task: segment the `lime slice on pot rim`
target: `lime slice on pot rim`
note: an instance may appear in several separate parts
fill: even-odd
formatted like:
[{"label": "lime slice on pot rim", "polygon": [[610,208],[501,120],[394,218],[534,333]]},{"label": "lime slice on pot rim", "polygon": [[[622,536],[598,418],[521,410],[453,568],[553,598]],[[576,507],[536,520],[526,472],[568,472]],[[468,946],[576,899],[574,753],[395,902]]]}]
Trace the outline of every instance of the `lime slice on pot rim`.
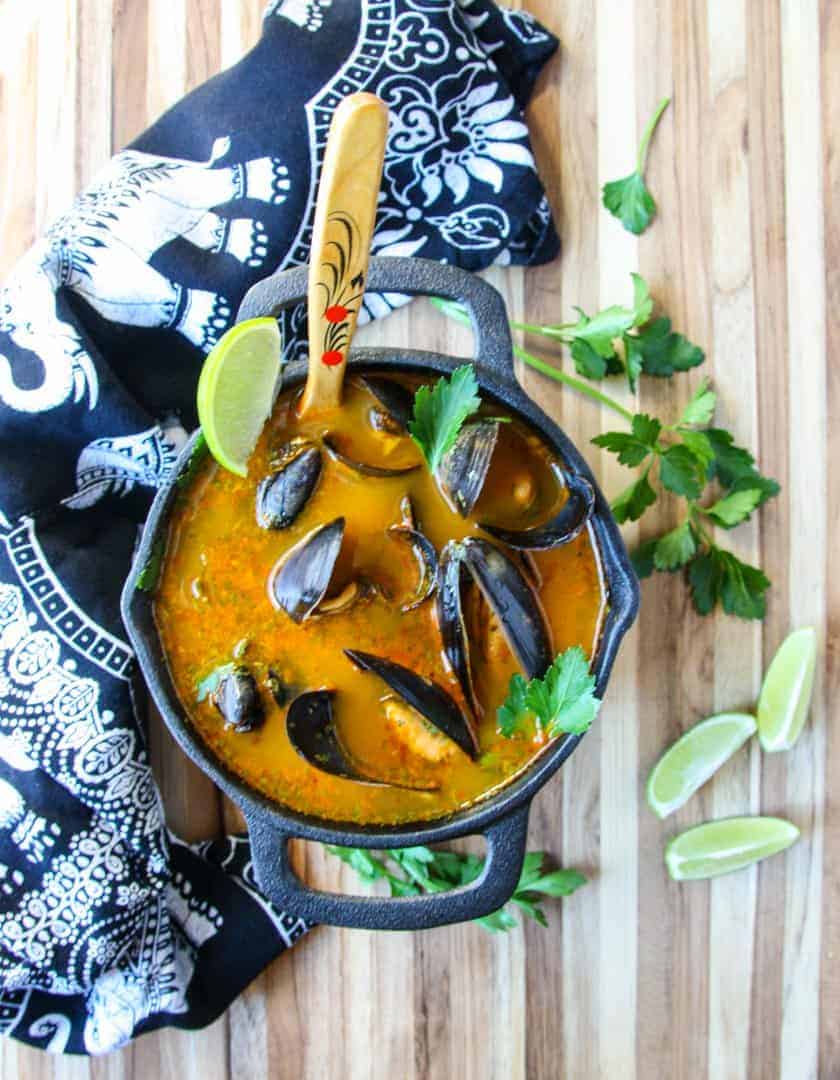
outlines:
[{"label": "lime slice on pot rim", "polygon": [[198,382],[197,403],[199,419],[210,452],[223,467],[242,477],[247,476],[247,463],[272,408],[277,384],[281,369],[281,334],[275,318],[257,318],[239,323],[226,332],[207,356]]}]

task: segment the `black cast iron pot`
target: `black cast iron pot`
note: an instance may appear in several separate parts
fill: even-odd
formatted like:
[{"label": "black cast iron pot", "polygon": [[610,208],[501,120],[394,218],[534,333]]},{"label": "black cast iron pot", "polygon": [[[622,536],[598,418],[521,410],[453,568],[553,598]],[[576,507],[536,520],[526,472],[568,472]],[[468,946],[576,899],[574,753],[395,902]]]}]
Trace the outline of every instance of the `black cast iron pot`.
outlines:
[{"label": "black cast iron pot", "polygon": [[[373,929],[419,929],[476,918],[498,909],[511,897],[518,880],[525,850],[529,808],[534,796],[578,745],[581,736],[567,736],[554,742],[516,779],[493,796],[444,819],[392,827],[331,822],[297,813],[264,797],[219,762],[195,732],[173,686],[153,617],[153,594],[138,588],[138,577],[166,540],[170,512],[178,493],[177,480],[189,463],[196,435],[183,450],[170,480],[156,495],[122,599],[122,614],[148,687],[164,719],[180,746],[240,808],[248,824],[256,879],[267,897],[279,908],[310,921]],[[475,368],[483,394],[502,402],[540,434],[572,473],[584,476],[595,487],[596,501],[590,528],[601,559],[609,608],[593,664],[599,696],[603,696],[619,643],[634,620],[638,606],[638,585],[610,510],[584,461],[565,435],[522,390],[514,377],[511,338],[503,299],[492,286],[468,272],[426,260],[410,258],[372,258],[366,288],[373,291],[439,296],[461,302],[471,315],[475,337]],[[472,884],[444,893],[395,898],[361,897],[327,893],[309,888],[294,873],[288,855],[288,839],[297,837],[336,845],[383,849],[442,842],[470,834],[484,834],[488,848],[484,871]],[[238,314],[239,320],[276,314],[306,300],[307,267],[302,266],[261,281],[248,292]],[[359,349],[350,351],[349,368],[418,372],[422,374],[450,373],[462,360],[422,350]],[[284,388],[303,383],[307,365],[295,362],[284,370]]]}]

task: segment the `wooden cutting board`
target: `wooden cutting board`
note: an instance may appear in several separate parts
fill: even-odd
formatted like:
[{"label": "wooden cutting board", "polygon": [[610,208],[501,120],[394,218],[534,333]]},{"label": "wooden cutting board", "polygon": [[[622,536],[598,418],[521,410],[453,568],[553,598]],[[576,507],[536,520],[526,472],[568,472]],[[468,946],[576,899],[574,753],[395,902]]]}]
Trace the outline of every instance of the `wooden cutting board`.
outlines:
[{"label": "wooden cutting board", "polygon": [[[693,615],[681,581],[667,576],[645,583],[639,625],[624,646],[597,729],[534,805],[530,842],[592,878],[574,898],[549,905],[550,924],[493,937],[473,925],[393,936],[319,928],[263,974],[221,1020],[203,1032],[153,1034],[103,1061],[59,1060],[0,1040],[3,1077],[192,1078],[415,1080],[550,1078],[834,1077],[840,1075],[840,821],[829,783],[840,774],[840,741],[829,709],[839,681],[840,575],[828,572],[840,519],[840,369],[837,362],[840,247],[840,4],[825,0],[529,0],[525,5],[563,40],[530,110],[536,151],[563,237],[564,256],[549,267],[492,272],[516,316],[551,322],[628,297],[628,271],[639,269],[678,328],[704,346],[721,401],[721,418],[784,486],[781,497],[731,539],[743,557],[762,563],[775,584],[764,624]],[[258,37],[262,0],[5,0],[0,6],[0,115],[3,137],[0,269],[4,272],[108,157],[187,90],[238,58]],[[661,750],[686,727],[713,711],[752,704],[764,665],[790,627],[816,625],[822,656],[811,725],[793,754],[764,759],[753,746],[666,825],[655,820],[642,801],[644,777]],[[675,829],[712,816],[761,811],[788,816],[802,828],[802,841],[784,857],[710,885],[670,884],[662,868],[662,846]],[[655,140],[648,176],[661,208],[657,224],[639,241],[599,209],[599,184],[632,168],[638,132],[659,97],[676,99]],[[155,759],[172,827],[192,838],[209,836],[228,818],[211,788],[155,726]],[[420,302],[365,333],[366,340],[453,350],[464,339]],[[538,376],[524,374],[526,387],[583,448],[610,417]],[[641,406],[673,416],[703,373],[644,386]],[[304,857],[310,879],[330,888],[353,883],[332,861],[311,848]],[[588,457],[608,493],[627,483],[627,472],[590,447]],[[644,531],[672,525],[673,506],[663,502]]]}]

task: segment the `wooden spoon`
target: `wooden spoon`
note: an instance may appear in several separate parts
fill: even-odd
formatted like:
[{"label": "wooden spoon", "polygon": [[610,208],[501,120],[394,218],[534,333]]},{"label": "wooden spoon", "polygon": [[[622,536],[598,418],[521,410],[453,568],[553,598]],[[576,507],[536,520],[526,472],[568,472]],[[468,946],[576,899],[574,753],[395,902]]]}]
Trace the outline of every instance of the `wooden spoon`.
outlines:
[{"label": "wooden spoon", "polygon": [[383,101],[370,93],[357,93],[344,99],[334,113],[327,144],[317,202],[309,270],[308,299],[309,361],[307,382],[300,407],[301,415],[339,407],[347,357],[365,287],[388,128],[388,111]]}]

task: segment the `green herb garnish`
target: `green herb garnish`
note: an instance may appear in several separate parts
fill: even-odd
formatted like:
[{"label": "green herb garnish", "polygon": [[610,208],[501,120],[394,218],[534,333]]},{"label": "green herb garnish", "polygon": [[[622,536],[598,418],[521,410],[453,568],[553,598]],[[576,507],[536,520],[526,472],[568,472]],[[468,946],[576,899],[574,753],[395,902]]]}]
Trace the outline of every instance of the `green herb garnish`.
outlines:
[{"label": "green herb garnish", "polygon": [[670,102],[670,98],[664,98],[659,104],[645,129],[639,147],[635,171],[625,177],[605,184],[602,191],[602,199],[604,207],[621,222],[625,229],[636,235],[641,234],[649,225],[656,212],[656,204],[644,181],[644,173],[649,143],[662,115]]},{"label": "green herb garnish", "polygon": [[595,695],[595,677],[590,673],[588,659],[580,645],[566,650],[557,656],[543,678],[536,677],[527,682],[520,673],[513,675],[510,681],[507,699],[497,712],[499,730],[506,738],[514,735],[530,717],[550,738],[563,733],[583,734],[590,726],[598,712],[601,702]]},{"label": "green herb garnish", "polygon": [[[539,335],[569,345],[581,379],[515,345],[513,352],[529,366],[617,414],[627,425],[624,429],[604,432],[593,440],[596,446],[616,455],[620,463],[639,472],[633,481],[612,499],[612,510],[619,523],[638,520],[656,503],[663,489],[685,502],[676,527],[642,544],[631,556],[641,578],[655,571],[685,570],[695,608],[701,614],[708,614],[720,603],[725,612],[745,618],[763,618],[769,581],[760,569],[745,563],[715,542],[709,528],[734,529],[781,489],[776,481],[759,473],[751,453],[735,443],[732,433],[712,426],[717,397],[707,381],[702,382],[674,424],[643,412],[634,413],[588,380],[623,373],[634,390],[640,376],[670,377],[704,362],[703,350],[672,330],[670,320],[663,317],[650,322],[653,306],[645,281],[633,274],[634,300],[630,307],[611,306],[591,318],[582,314],[575,323],[540,325],[511,321],[512,329]],[[463,309],[449,301],[433,300],[438,309],[461,322],[470,322]]]},{"label": "green herb garnish", "polygon": [[196,684],[196,701],[200,703],[204,701],[209,697],[216,692],[223,678],[232,673],[237,666],[233,663],[227,663],[216,668]]},{"label": "green herb garnish", "polygon": [[478,410],[481,403],[478,394],[478,384],[472,365],[466,364],[456,369],[450,379],[440,377],[433,387],[421,386],[415,394],[413,417],[408,426],[410,435],[421,451],[432,473],[437,470],[444,455],[453,445],[466,419]]},{"label": "green herb garnish", "polygon": [[[484,858],[478,855],[435,850],[422,846],[391,850],[378,854],[365,849],[328,846],[327,850],[353,869],[364,882],[371,884],[381,880],[387,882],[392,896],[404,896],[441,892],[469,884],[479,876],[484,866]],[[547,926],[547,919],[540,905],[545,897],[561,897],[570,895],[586,882],[585,876],[574,870],[545,870],[546,855],[542,852],[528,852],[525,857],[518,885],[507,906],[475,921],[492,932],[511,930],[517,924],[512,905],[542,926]]]},{"label": "green herb garnish", "polygon": [[136,589],[146,592],[153,592],[156,588],[160,578],[165,550],[165,539],[160,535],[153,544],[146,562],[136,580]]}]

